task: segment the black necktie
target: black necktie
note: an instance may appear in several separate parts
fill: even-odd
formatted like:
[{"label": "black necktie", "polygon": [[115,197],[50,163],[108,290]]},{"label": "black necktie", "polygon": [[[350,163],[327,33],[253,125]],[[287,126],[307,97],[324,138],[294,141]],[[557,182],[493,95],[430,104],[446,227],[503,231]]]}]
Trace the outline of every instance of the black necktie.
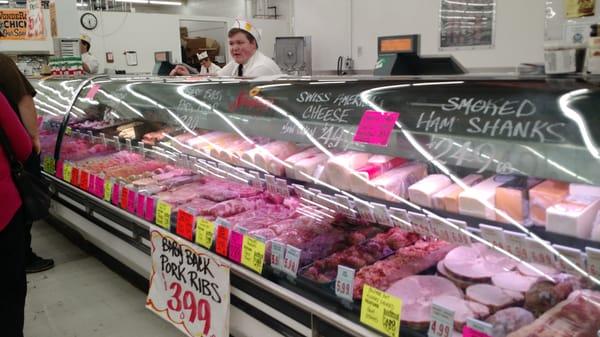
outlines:
[{"label": "black necktie", "polygon": [[241,64],[239,64],[237,74],[238,77],[242,77],[243,75],[243,65]]}]

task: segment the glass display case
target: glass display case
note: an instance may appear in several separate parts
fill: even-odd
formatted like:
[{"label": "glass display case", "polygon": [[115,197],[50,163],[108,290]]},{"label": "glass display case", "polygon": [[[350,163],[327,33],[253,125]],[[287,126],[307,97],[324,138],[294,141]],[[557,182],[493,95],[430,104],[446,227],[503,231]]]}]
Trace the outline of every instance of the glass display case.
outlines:
[{"label": "glass display case", "polygon": [[[439,336],[460,335],[475,320],[488,323],[495,336],[595,336],[600,328],[600,291],[600,171],[599,86],[580,78],[403,77],[391,78],[286,78],[268,81],[209,78],[117,78],[99,77],[82,80],[51,79],[38,82],[36,104],[43,117],[44,164],[50,180],[88,200],[115,216],[129,215],[129,221],[151,222],[239,264],[240,259],[214,238],[219,226],[266,243],[266,254],[259,273],[243,272],[262,284],[276,284],[333,312],[344,319],[320,317],[349,334],[357,335],[363,292],[373,288],[403,300],[400,325],[403,335],[426,335],[432,324],[432,306],[454,312],[453,331]],[[147,235],[138,229],[131,237],[147,247]],[[185,217],[197,220],[189,223],[180,220]]]}]

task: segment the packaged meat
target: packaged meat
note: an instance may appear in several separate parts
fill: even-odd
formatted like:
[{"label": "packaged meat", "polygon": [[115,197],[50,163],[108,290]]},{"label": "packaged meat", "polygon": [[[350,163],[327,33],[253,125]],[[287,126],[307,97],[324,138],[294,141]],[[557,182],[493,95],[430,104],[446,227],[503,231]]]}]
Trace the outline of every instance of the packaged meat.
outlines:
[{"label": "packaged meat", "polygon": [[594,222],[591,236],[591,240],[598,242],[600,242],[600,212],[598,212],[595,218]]},{"label": "packaged meat", "polygon": [[517,263],[513,260],[506,256],[488,248],[482,244],[478,243],[471,246],[460,246],[451,251],[444,259],[444,268],[454,277],[465,280],[486,283],[491,281],[492,276],[515,268]]},{"label": "packaged meat", "polygon": [[539,279],[538,277],[526,276],[514,271],[510,271],[506,272],[498,273],[492,276],[492,284],[501,288],[512,291],[524,293],[528,291]]},{"label": "packaged meat", "polygon": [[493,325],[491,337],[505,337],[509,334],[517,330],[534,322],[535,318],[532,313],[522,308],[516,307],[511,307],[499,311],[487,318],[486,322]]},{"label": "packaged meat", "polygon": [[524,307],[538,317],[546,312],[568,297],[573,291],[582,289],[583,285],[579,279],[569,274],[562,274],[554,276],[554,281],[545,280],[540,280],[533,285],[530,288],[525,295],[525,300]]},{"label": "packaged meat", "polygon": [[[459,213],[459,209],[458,200],[460,193],[464,191],[462,187],[458,184],[452,184],[434,194],[432,197],[432,203],[434,208],[451,212],[455,213]],[[476,174],[472,174],[463,178],[462,181],[466,186],[472,186],[482,181],[483,180],[483,176]]]},{"label": "packaged meat", "polygon": [[191,201],[182,205],[178,208],[187,210],[192,214],[196,215],[204,213],[216,204],[215,202],[206,199],[200,198],[196,198]]},{"label": "packaged meat", "polygon": [[153,145],[154,145],[158,142],[164,140],[162,139],[166,138],[165,134],[169,134],[173,132],[177,128],[171,127],[167,127],[162,129],[155,131],[147,133],[143,136],[143,140],[144,144]]},{"label": "packaged meat", "polygon": [[563,200],[567,197],[569,191],[569,187],[568,183],[551,180],[547,180],[530,189],[530,215],[534,224],[541,226],[546,226],[546,211],[547,209]]},{"label": "packaged meat", "polygon": [[574,292],[566,299],[548,311],[532,323],[508,335],[508,337],[570,337],[574,336],[579,337],[595,337],[600,329],[600,294],[600,293],[592,290],[579,290]]},{"label": "packaged meat", "polygon": [[323,171],[324,171],[326,162],[329,160],[329,156],[324,153],[320,153],[316,155],[308,158],[306,158],[301,160],[294,164],[293,173],[294,177],[299,180],[308,182],[312,181],[307,177],[312,177],[317,179],[321,179]]},{"label": "packaged meat", "polygon": [[502,185],[507,183],[516,178],[512,176],[505,176],[497,175],[489,178],[477,184],[462,192],[459,196],[459,210],[460,214],[487,219],[492,220],[496,220],[495,205],[495,201],[496,189]]},{"label": "packaged meat", "polygon": [[[282,165],[286,176],[293,179],[298,179],[295,174],[294,169],[294,165],[301,161],[306,159],[313,158],[318,155],[323,153],[318,148],[314,147],[310,147],[287,158],[285,160],[286,165]],[[273,163],[271,169],[275,171],[279,170],[279,164]]]},{"label": "packaged meat", "polygon": [[[529,217],[529,190],[543,181],[537,178],[524,177],[520,177],[503,185],[496,189],[495,204],[497,209],[505,212],[510,217],[522,225]],[[495,219],[500,222],[509,223],[509,221],[504,217],[497,214]]]},{"label": "packaged meat", "polygon": [[328,160],[325,166],[324,174],[328,182],[334,186],[344,190],[350,190],[350,183],[353,172],[357,169],[366,165],[371,155],[367,153],[353,151],[349,151],[338,155]]},{"label": "packaged meat", "polygon": [[451,310],[454,311],[454,329],[457,331],[462,331],[468,318],[480,319],[485,318],[490,314],[489,310],[486,306],[479,303],[466,300],[453,296],[445,295],[434,297],[433,302]]},{"label": "packaged meat", "polygon": [[254,163],[258,166],[268,171],[273,174],[279,175],[283,175],[283,171],[284,171],[282,162],[287,158],[303,150],[294,143],[283,141],[276,141],[262,146],[262,149],[257,152],[254,157]]},{"label": "packaged meat", "polygon": [[442,296],[448,296],[452,298],[456,301],[462,300],[463,296],[463,292],[449,281],[440,277],[423,275],[425,276],[409,276],[392,284],[386,291],[388,293],[396,297],[400,298],[403,302],[401,318],[401,325],[420,330],[424,330],[428,328],[431,317],[431,309],[432,303]]},{"label": "packaged meat", "polygon": [[355,173],[351,175],[350,190],[355,193],[368,194],[370,181],[378,177],[394,168],[398,167],[406,163],[407,159],[403,158],[386,156],[384,155],[373,155],[368,161],[366,165],[357,169]]},{"label": "packaged meat", "polygon": [[[405,199],[408,198],[408,187],[427,176],[427,166],[422,163],[412,163],[391,170],[374,179],[368,193],[369,196],[386,200],[394,200],[392,195],[399,196]],[[383,190],[387,191],[389,193],[385,193]]]},{"label": "packaged meat", "polygon": [[435,193],[451,185],[452,183],[450,179],[446,176],[442,174],[434,174],[426,177],[408,188],[409,199],[416,204],[426,207],[432,207],[433,205],[432,198]]},{"label": "packaged meat", "polygon": [[584,184],[571,183],[570,185],[569,183],[569,195],[577,196],[581,196],[591,198],[600,198],[600,187]]},{"label": "packaged meat", "polygon": [[546,228],[548,231],[561,234],[585,239],[590,238],[593,228],[593,224],[597,214],[600,209],[600,199],[580,196],[568,196],[568,197],[547,209],[546,215],[547,219]]},{"label": "packaged meat", "polygon": [[488,307],[491,313],[494,313],[507,307],[520,305],[524,300],[524,296],[522,293],[504,289],[499,287],[487,284],[476,284],[466,288],[466,298],[484,305]]}]

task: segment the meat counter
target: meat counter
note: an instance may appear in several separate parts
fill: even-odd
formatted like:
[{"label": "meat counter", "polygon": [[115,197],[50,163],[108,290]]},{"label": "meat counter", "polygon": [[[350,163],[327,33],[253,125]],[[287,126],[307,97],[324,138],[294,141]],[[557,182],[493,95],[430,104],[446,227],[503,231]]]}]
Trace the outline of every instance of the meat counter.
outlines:
[{"label": "meat counter", "polygon": [[[489,324],[493,337],[545,336],[559,331],[567,336],[594,336],[599,329],[600,291],[600,187],[598,114],[600,91],[597,85],[583,79],[437,77],[389,78],[285,78],[269,81],[208,78],[94,78],[80,80],[76,98],[61,103],[56,87],[69,88],[63,79],[50,79],[35,85],[45,99],[36,102],[43,116],[44,167],[65,213],[76,213],[145,254],[149,253],[147,229],[151,222],[236,262],[240,260],[215,242],[215,228],[226,227],[235,233],[256,238],[266,244],[266,258],[260,275],[235,264],[235,289],[249,289],[231,303],[278,332],[282,325],[289,334],[356,335],[375,334],[358,322],[365,285],[402,299],[401,335],[424,336],[431,325],[432,304],[454,311],[453,335],[458,336],[474,320]],[[198,238],[200,222],[213,226],[207,237]],[[247,297],[257,283],[264,291],[251,300]],[[184,216],[198,220],[184,227],[179,220]],[[95,240],[109,250],[116,249],[106,240]],[[270,313],[274,309],[283,312],[286,319]],[[134,270],[144,274],[143,261]],[[341,282],[343,272],[351,282]]]}]

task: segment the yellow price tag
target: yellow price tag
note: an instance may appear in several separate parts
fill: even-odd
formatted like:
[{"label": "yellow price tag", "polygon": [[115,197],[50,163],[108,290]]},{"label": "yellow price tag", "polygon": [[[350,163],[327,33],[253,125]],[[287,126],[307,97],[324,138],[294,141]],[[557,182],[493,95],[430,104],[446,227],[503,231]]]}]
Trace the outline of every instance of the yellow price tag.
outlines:
[{"label": "yellow price tag", "polygon": [[368,285],[364,285],[360,317],[361,322],[391,337],[399,337],[400,326],[402,306],[402,300]]},{"label": "yellow price tag", "polygon": [[171,220],[172,206],[169,204],[162,201],[158,201],[157,207],[156,210],[156,224],[168,230],[170,230]]},{"label": "yellow price tag", "polygon": [[104,200],[110,202],[112,195],[112,190],[113,184],[110,180],[106,180],[104,183]]},{"label": "yellow price tag", "polygon": [[65,162],[63,166],[63,180],[69,183],[71,182],[72,176],[72,172],[73,168],[71,164]]},{"label": "yellow price tag", "polygon": [[50,156],[45,156],[47,157],[44,157],[43,165],[43,169],[46,173],[53,174],[54,174],[56,165],[55,163],[55,159],[54,158]]},{"label": "yellow price tag", "polygon": [[213,222],[207,220],[202,217],[198,217],[196,225],[196,237],[195,239],[196,243],[200,245],[205,248],[210,249],[212,246],[214,235],[215,230],[215,226]]},{"label": "yellow price tag", "polygon": [[241,264],[260,274],[262,273],[263,266],[264,262],[265,252],[266,247],[265,243],[257,239],[247,235],[245,235],[243,239],[242,254]]},{"label": "yellow price tag", "polygon": [[72,132],[72,128],[71,127],[67,127],[65,131],[65,134],[69,136],[71,136]]}]

